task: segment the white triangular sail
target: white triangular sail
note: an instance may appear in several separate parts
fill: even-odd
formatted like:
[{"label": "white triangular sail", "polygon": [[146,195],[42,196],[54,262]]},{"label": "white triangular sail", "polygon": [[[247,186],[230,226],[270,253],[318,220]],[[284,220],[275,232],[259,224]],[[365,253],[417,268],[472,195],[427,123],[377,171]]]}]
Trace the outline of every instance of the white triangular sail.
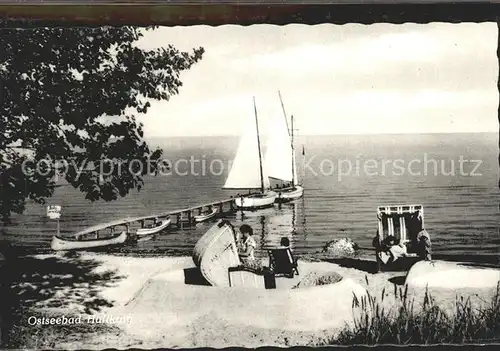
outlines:
[{"label": "white triangular sail", "polygon": [[268,144],[265,159],[266,170],[269,177],[289,182],[295,179],[295,184],[297,180],[296,167],[292,168],[292,157],[294,157],[294,152],[292,148],[290,136],[287,129],[286,120],[282,117],[278,117],[274,119],[269,132]]},{"label": "white triangular sail", "polygon": [[[228,189],[261,189],[261,178],[259,158],[259,153],[257,137],[257,131],[255,123],[251,123],[245,128],[245,132],[241,139],[234,159],[230,171],[223,188]],[[269,188],[270,184],[266,171],[265,166],[263,161],[263,175],[264,187],[265,189]]]}]

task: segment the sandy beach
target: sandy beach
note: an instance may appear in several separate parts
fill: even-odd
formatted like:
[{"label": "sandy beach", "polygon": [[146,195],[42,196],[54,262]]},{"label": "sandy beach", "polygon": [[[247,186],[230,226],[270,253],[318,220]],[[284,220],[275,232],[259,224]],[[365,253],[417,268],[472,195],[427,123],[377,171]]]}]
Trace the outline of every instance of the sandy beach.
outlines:
[{"label": "sandy beach", "polygon": [[[79,323],[111,325],[111,330],[58,341],[54,347],[64,349],[84,348],[88,349],[144,347],[220,347],[239,346],[243,347],[305,345],[323,345],[343,328],[352,324],[356,309],[352,308],[353,292],[359,297],[369,294],[381,299],[384,293],[383,304],[388,310],[394,306],[396,293],[403,288],[406,272],[369,273],[367,267],[368,261],[345,260],[335,263],[327,258],[315,259],[304,258],[299,260],[300,276],[279,284],[275,290],[217,288],[190,282],[186,274],[195,268],[191,257],[134,257],[92,253],[81,253],[69,257],[61,254],[39,255],[31,258],[39,268],[50,263],[52,273],[43,275],[41,279],[35,279],[38,275],[25,275],[18,289],[45,294],[43,298],[32,302],[32,309],[49,316],[55,313],[68,317],[80,317]],[[320,275],[332,272],[342,275],[341,282],[314,287],[291,288],[312,274]],[[450,289],[445,289],[441,286],[431,291],[438,304],[453,303],[460,292],[450,282]],[[463,291],[467,296],[474,295],[477,301],[487,300],[493,292],[491,281]],[[415,297],[425,289],[414,287]],[[51,286],[52,280],[59,280],[59,284]],[[57,270],[58,265],[65,268]]]}]

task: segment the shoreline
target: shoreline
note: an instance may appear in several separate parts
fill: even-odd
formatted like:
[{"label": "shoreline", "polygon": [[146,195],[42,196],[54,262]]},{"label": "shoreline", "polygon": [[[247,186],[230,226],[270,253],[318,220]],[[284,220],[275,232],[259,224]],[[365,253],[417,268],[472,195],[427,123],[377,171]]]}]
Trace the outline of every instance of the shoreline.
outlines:
[{"label": "shoreline", "polygon": [[[59,348],[65,349],[84,348],[88,349],[142,347],[238,347],[320,345],[331,339],[353,320],[352,293],[342,308],[332,306],[337,297],[327,290],[328,286],[288,290],[240,291],[237,296],[229,289],[184,284],[182,271],[194,267],[191,257],[136,257],[99,253],[82,253],[66,255],[58,253],[27,257],[25,263],[32,264],[32,275],[26,272],[20,276],[15,289],[21,293],[21,298],[39,296],[24,306],[44,317],[53,314],[67,317],[80,315],[84,318],[102,318],[104,323],[87,323],[87,327],[93,330],[102,327],[102,332],[81,332],[80,336],[66,342],[63,335],[53,335]],[[323,257],[299,259],[299,269],[303,277],[311,272],[335,272],[363,288],[371,295],[381,299],[388,310],[393,308],[396,297],[403,287],[406,272],[392,272],[370,273],[362,266],[357,268],[330,262]],[[447,293],[438,293],[435,297],[437,302],[444,305],[452,303],[460,291],[448,289]],[[312,328],[300,328],[308,319],[316,321]],[[24,315],[19,322],[29,333],[30,328]],[[84,323],[74,323],[63,327],[78,330]],[[317,297],[311,291],[325,290],[324,297]],[[275,293],[285,294],[275,301],[269,295]],[[290,316],[280,317],[282,309],[289,312]],[[468,296],[478,292],[462,290]],[[483,291],[483,299],[487,299],[490,292]],[[120,319],[120,324],[109,320]],[[263,309],[263,313],[258,312],[259,307]],[[280,303],[285,298],[287,303]]]}]

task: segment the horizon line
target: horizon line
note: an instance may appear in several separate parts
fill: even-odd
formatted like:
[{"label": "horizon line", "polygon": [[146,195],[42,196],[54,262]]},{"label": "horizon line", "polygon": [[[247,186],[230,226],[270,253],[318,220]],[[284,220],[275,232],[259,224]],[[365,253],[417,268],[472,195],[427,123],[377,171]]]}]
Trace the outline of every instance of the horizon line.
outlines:
[{"label": "horizon line", "polygon": [[[414,133],[406,133],[402,132],[392,133],[345,133],[319,134],[309,134],[295,135],[295,137],[304,137],[327,136],[370,136],[377,135],[381,136],[386,135],[424,135],[455,134],[459,135],[470,134],[500,134],[500,131],[480,131],[478,132],[436,132]],[[241,134],[222,134],[218,135],[177,135],[155,136],[145,136],[145,139],[166,138],[189,138],[212,137],[241,137]]]}]

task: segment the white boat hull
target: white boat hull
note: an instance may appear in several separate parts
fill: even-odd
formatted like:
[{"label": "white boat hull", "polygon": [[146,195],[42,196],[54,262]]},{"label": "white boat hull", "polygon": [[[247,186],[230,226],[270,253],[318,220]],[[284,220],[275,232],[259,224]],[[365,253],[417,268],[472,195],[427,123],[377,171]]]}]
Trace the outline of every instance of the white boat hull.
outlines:
[{"label": "white boat hull", "polygon": [[202,222],[214,217],[218,212],[218,210],[217,209],[213,209],[211,213],[207,214],[200,215],[194,216],[195,223],[196,222]]},{"label": "white boat hull", "polygon": [[263,194],[253,194],[239,197],[235,199],[235,204],[238,209],[256,209],[269,207],[273,206],[276,199],[277,195],[274,191],[270,191]]},{"label": "white boat hull", "polygon": [[51,244],[51,248],[56,251],[75,250],[94,248],[121,244],[125,242],[127,238],[127,232],[123,231],[117,236],[109,238],[98,239],[92,240],[78,240],[71,238],[70,240],[57,236],[53,236]]},{"label": "white boat hull", "polygon": [[500,270],[497,268],[485,267],[481,267],[481,265],[462,262],[430,261],[421,261],[414,264],[408,272],[405,282],[409,288],[422,289],[447,289],[451,290],[462,289],[495,289],[500,279]]},{"label": "white boat hull", "polygon": [[276,198],[276,202],[286,202],[298,199],[302,197],[303,195],[303,190],[304,190],[302,186],[295,186],[294,188],[286,189],[283,190],[285,191],[278,191],[278,194]]},{"label": "white boat hull", "polygon": [[137,230],[136,235],[140,236],[145,235],[149,235],[157,233],[168,227],[171,223],[171,219],[166,219],[168,220],[163,220],[161,225],[156,227],[150,228],[141,228]]}]

